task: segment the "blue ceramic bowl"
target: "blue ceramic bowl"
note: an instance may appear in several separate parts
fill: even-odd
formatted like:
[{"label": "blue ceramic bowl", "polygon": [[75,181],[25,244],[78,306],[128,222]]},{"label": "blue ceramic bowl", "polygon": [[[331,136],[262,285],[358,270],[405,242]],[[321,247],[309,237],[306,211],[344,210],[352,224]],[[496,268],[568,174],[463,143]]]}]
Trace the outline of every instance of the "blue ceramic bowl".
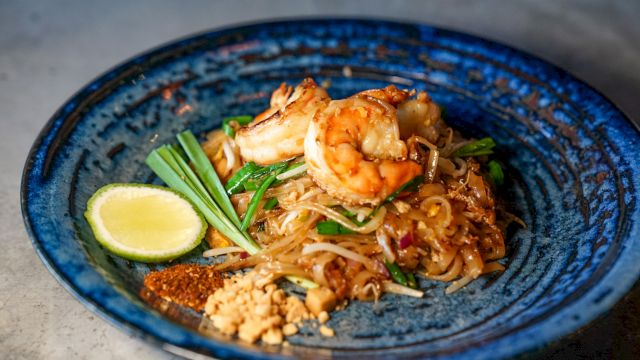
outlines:
[{"label": "blue ceramic bowl", "polygon": [[[222,357],[421,357],[499,358],[534,350],[589,323],[616,303],[640,276],[640,214],[636,200],[640,183],[640,135],[628,119],[602,95],[557,67],[514,49],[471,36],[423,25],[371,20],[328,19],[263,23],[212,31],[162,46],[114,68],[81,89],[51,118],[35,142],[25,166],[22,187],[22,204],[25,222],[37,252],[58,281],[90,309],[125,330],[179,353],[194,352]],[[157,182],[142,160],[156,146],[173,141],[175,134],[186,127],[199,134],[217,127],[222,116],[257,113],[267,105],[269,92],[284,80],[294,84],[307,75],[332,82],[329,91],[334,98],[392,83],[402,87],[423,89],[448,110],[448,122],[473,137],[492,136],[498,144],[498,156],[507,166],[507,182],[501,195],[529,226],[508,233],[507,271],[480,279],[448,297],[443,291],[445,284],[423,280],[419,285],[427,291],[424,299],[386,295],[377,303],[355,302],[329,321],[337,336],[325,339],[308,327],[290,339],[291,347],[248,345],[217,335],[201,317],[178,306],[158,307],[159,299],[143,301],[139,293],[144,274],[158,266],[130,262],[111,255],[97,244],[83,216],[88,197],[101,186],[113,182]],[[200,248],[180,261],[200,261]]]}]

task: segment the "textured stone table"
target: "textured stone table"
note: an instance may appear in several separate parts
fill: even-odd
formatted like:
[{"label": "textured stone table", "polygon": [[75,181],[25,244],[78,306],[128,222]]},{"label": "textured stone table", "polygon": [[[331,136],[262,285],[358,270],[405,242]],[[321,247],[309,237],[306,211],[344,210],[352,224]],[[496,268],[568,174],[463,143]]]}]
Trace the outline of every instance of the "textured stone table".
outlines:
[{"label": "textured stone table", "polygon": [[[503,42],[538,55],[565,68],[606,94],[635,120],[640,121],[640,1],[540,1],[369,1],[364,6],[345,1],[282,1],[258,2],[238,0],[226,1],[111,1],[98,2],[85,1],[0,1],[0,243],[4,247],[0,253],[0,359],[104,359],[117,358],[160,359],[172,356],[118,330],[86,309],[58,284],[39,261],[27,237],[20,214],[19,201],[20,173],[30,145],[51,114],[75,91],[95,76],[117,63],[141,51],[193,32],[243,21],[300,15],[325,15],[382,16],[405,20],[424,22],[467,32]],[[571,356],[594,357],[640,358],[640,288],[634,291],[608,315],[588,328],[535,356],[566,358]]]}]

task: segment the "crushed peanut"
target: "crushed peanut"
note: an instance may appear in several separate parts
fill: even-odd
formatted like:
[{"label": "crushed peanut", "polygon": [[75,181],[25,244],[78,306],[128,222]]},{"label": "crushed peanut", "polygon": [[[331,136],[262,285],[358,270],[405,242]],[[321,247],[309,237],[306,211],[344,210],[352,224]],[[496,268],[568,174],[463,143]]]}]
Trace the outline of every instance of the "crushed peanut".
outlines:
[{"label": "crushed peanut", "polygon": [[330,319],[329,315],[326,311],[322,311],[318,316],[318,320],[320,324],[324,324]]},{"label": "crushed peanut", "polygon": [[335,334],[334,330],[331,328],[324,325],[322,325],[319,330],[321,335],[325,336],[326,337],[333,337]]},{"label": "crushed peanut", "polygon": [[236,275],[224,281],[224,285],[209,297],[205,307],[205,314],[212,320],[215,327],[224,334],[232,335],[237,334],[241,340],[251,343],[261,340],[269,344],[281,344],[284,336],[289,336],[298,332],[298,328],[295,324],[311,318],[311,315],[303,302],[295,296],[288,296],[274,284],[268,283],[255,272],[250,272],[244,275]]},{"label": "crushed peanut", "polygon": [[429,217],[433,217],[437,215],[439,213],[441,205],[437,204],[432,204],[428,210],[427,214]]},{"label": "crushed peanut", "polygon": [[289,323],[284,326],[283,325],[282,331],[285,336],[290,336],[294,335],[298,332],[298,328],[295,324],[291,323]]},{"label": "crushed peanut", "polygon": [[407,213],[410,209],[411,211],[411,205],[401,200],[394,200],[392,203],[398,211],[398,212],[402,214]]},{"label": "crushed peanut", "polygon": [[277,328],[269,328],[266,333],[262,334],[262,338],[261,339],[264,343],[271,344],[281,344],[283,341],[283,333],[281,329]]}]

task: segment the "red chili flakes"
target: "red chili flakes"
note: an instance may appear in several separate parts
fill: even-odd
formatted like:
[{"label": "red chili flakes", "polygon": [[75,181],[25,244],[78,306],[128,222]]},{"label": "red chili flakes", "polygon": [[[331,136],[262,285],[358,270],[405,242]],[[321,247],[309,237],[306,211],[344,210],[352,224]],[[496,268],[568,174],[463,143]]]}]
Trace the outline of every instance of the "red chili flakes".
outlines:
[{"label": "red chili flakes", "polygon": [[204,266],[193,264],[178,264],[160,271],[152,272],[145,276],[144,282],[144,286],[158,296],[172,302],[195,309],[197,311],[201,311],[204,307],[209,296],[217,289],[223,285],[223,276],[211,266]]}]

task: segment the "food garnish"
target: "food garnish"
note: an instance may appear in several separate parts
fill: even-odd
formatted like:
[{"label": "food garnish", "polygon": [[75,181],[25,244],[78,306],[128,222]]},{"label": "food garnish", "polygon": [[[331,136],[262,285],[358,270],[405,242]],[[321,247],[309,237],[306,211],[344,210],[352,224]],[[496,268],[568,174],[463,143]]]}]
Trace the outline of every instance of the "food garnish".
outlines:
[{"label": "food garnish", "polygon": [[275,169],[272,174],[268,176],[263,180],[258,188],[253,195],[250,201],[249,205],[242,222],[241,226],[241,230],[244,231],[248,228],[250,223],[257,208],[259,203],[267,190],[276,180],[276,176],[283,172],[286,166],[282,166],[282,167]]},{"label": "food garnish", "polygon": [[282,344],[284,335],[290,336],[296,333],[304,320],[311,320],[314,316],[300,299],[294,295],[288,296],[284,291],[256,272],[252,271],[246,274],[240,274],[224,280],[224,286],[212,293],[204,308],[206,314],[213,322],[215,327],[225,334],[230,335],[237,335],[241,340],[251,343],[260,340],[269,344]]},{"label": "food garnish", "polygon": [[124,258],[144,262],[159,262],[174,259],[189,252],[199,244],[205,233],[207,226],[203,218],[183,195],[167,188],[142,184],[110,184],[101,188],[89,199],[85,215],[99,243],[114,253]]},{"label": "food garnish", "polygon": [[487,165],[488,165],[489,173],[494,182],[497,186],[499,186],[503,185],[504,181],[504,174],[502,168],[502,167],[499,162],[495,160],[491,160]]},{"label": "food garnish", "polygon": [[[255,254],[260,250],[260,246],[247,234],[240,231],[240,221],[215,171],[193,135],[189,130],[180,134],[179,139],[183,148],[192,161],[198,175],[191,168],[187,162],[173,146],[165,145],[153,151],[146,159],[147,165],[167,184],[172,188],[188,197],[200,211],[208,222],[225,236],[251,254]],[[205,188],[204,183],[209,184]]]},{"label": "food garnish", "polygon": [[203,310],[209,296],[223,285],[223,278],[219,271],[215,270],[213,266],[205,266],[194,264],[177,264],[159,271],[151,272],[144,277],[144,286],[158,296],[166,300],[174,302],[178,304],[192,308],[197,311]]},{"label": "food garnish", "polygon": [[222,125],[222,129],[225,134],[231,138],[235,138],[235,130],[232,123],[234,121],[236,126],[243,126],[247,125],[255,119],[251,116],[247,115],[241,115],[239,116],[227,117],[223,119]]},{"label": "food garnish", "polygon": [[496,145],[493,139],[489,137],[486,137],[479,140],[466,144],[454,151],[451,155],[453,157],[465,157],[487,155],[493,154],[493,149]]}]

